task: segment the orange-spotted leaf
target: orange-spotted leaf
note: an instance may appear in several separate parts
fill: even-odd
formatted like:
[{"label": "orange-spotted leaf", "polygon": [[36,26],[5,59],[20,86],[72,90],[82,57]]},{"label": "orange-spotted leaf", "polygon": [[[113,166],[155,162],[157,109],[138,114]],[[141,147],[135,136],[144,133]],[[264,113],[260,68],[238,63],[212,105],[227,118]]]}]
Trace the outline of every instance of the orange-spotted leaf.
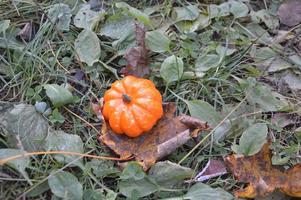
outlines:
[{"label": "orange-spotted leaf", "polygon": [[283,172],[277,168],[272,165],[270,152],[269,147],[269,143],[265,143],[263,147],[260,152],[252,156],[245,156],[233,154],[228,156],[224,159],[227,166],[234,176],[239,182],[248,183],[247,187],[240,190],[234,192],[236,197],[245,198],[265,197],[271,193],[276,189],[280,190],[284,193],[291,196],[296,197],[301,197],[301,164],[298,164],[287,170]]},{"label": "orange-spotted leaf", "polygon": [[[191,117],[183,115],[174,117],[174,114],[176,107],[174,103],[167,103],[164,107],[164,115],[150,131],[136,138],[131,138],[124,135],[119,135],[114,133],[108,125],[109,124],[104,123],[102,127],[100,140],[122,158],[128,158],[132,156],[134,157],[136,161],[140,162],[143,166],[145,170],[152,166],[156,161],[172,152],[177,148],[187,142],[191,137],[195,136],[196,130],[204,130],[209,128],[207,124],[198,120],[198,121]],[[191,127],[193,123],[196,127]]]}]

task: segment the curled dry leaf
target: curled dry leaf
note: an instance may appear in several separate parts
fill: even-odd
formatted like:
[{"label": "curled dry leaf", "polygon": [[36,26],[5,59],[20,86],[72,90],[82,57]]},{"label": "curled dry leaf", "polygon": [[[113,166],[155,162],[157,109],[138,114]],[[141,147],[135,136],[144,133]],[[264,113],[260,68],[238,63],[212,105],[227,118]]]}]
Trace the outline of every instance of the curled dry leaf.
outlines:
[{"label": "curled dry leaf", "polygon": [[32,22],[27,22],[20,31],[19,31],[17,35],[17,39],[21,40],[19,41],[24,41],[29,42],[33,40],[36,34],[37,30],[36,24],[35,26]]},{"label": "curled dry leaf", "polygon": [[301,23],[301,1],[299,0],[290,0],[285,2],[279,7],[278,11],[278,15],[281,23],[291,27],[292,26],[299,25],[297,24]]},{"label": "curled dry leaf", "polygon": [[196,175],[195,180],[196,181],[204,181],[211,178],[222,175],[227,173],[227,170],[225,165],[222,161],[218,160],[209,160],[206,165],[200,173]]},{"label": "curled dry leaf", "polygon": [[181,118],[183,121],[183,116],[174,116],[174,114],[176,107],[174,103],[169,103],[164,106],[164,115],[158,122],[152,130],[136,138],[130,138],[126,136],[113,133],[109,126],[104,122],[101,132],[102,134],[100,138],[101,141],[110,148],[122,158],[128,158],[132,156],[139,162],[142,164],[145,170],[151,166],[159,159],[171,153],[177,148],[187,142],[193,135],[195,129],[208,129],[208,124],[199,122],[197,127],[191,127],[191,123],[187,126],[187,116],[186,119],[186,124],[181,121]]},{"label": "curled dry leaf", "polygon": [[266,143],[260,152],[252,156],[229,155],[225,159],[225,163],[236,179],[241,182],[249,183],[247,187],[243,189],[239,190],[234,193],[236,197],[247,198],[264,197],[271,193],[276,189],[278,189],[284,193],[290,196],[297,197],[301,197],[301,164],[298,164],[283,172],[278,169],[272,165],[270,152],[269,147],[269,143]]},{"label": "curled dry leaf", "polygon": [[148,74],[150,73],[150,69],[148,65],[148,54],[149,50],[147,48],[146,50],[145,41],[145,36],[146,32],[144,27],[143,26],[136,23],[135,26],[135,36],[137,44],[138,45],[127,50],[125,54],[125,58],[127,61],[127,66],[121,70],[121,73],[125,75],[133,75],[139,77],[143,77]]}]

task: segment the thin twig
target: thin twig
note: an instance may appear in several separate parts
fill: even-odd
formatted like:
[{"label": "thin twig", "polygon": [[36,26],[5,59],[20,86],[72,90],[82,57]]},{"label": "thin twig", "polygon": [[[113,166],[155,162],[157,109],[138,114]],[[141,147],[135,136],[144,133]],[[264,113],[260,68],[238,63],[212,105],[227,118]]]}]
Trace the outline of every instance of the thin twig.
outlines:
[{"label": "thin twig", "polygon": [[99,130],[98,130],[90,123],[80,116],[68,109],[69,108],[64,107],[65,111],[66,110],[73,115],[78,118],[82,121],[84,122],[94,130],[97,132],[99,132]]},{"label": "thin twig", "polygon": [[29,156],[38,155],[44,155],[59,154],[76,156],[80,156],[85,157],[99,159],[107,160],[111,160],[120,161],[127,160],[131,159],[131,157],[129,158],[123,159],[125,158],[119,158],[103,156],[92,155],[90,154],[85,154],[76,152],[62,151],[42,151],[40,152],[29,152],[5,158],[0,160],[0,165],[4,165],[6,163],[16,159],[25,157]]},{"label": "thin twig", "polygon": [[48,40],[47,42],[48,44],[52,54],[53,54],[54,57],[59,66],[63,69],[69,74],[71,73],[61,64],[57,58],[57,57],[54,52],[52,48],[50,43],[49,42]]}]

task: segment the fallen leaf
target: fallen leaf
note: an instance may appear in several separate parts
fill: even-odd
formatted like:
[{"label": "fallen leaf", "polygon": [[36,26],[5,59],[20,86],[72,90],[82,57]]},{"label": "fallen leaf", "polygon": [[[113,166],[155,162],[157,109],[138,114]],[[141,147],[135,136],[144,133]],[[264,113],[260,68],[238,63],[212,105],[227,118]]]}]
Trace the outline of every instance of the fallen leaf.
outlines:
[{"label": "fallen leaf", "polygon": [[234,154],[228,156],[224,158],[225,163],[229,170],[239,182],[249,183],[247,187],[234,192],[236,197],[247,198],[264,197],[270,194],[276,189],[280,189],[284,193],[290,196],[297,197],[301,197],[301,184],[300,180],[301,174],[301,164],[298,164],[283,172],[276,167],[272,166],[270,150],[269,149],[269,143],[265,143],[261,151],[256,154],[252,156],[243,156]]},{"label": "fallen leaf", "polygon": [[127,61],[127,66],[121,70],[121,73],[127,75],[133,75],[139,77],[143,77],[148,74],[150,73],[150,69],[148,65],[148,54],[149,50],[147,48],[146,50],[145,41],[145,33],[146,35],[145,29],[142,25],[136,24],[135,25],[135,35],[137,46],[131,48],[127,50],[125,54],[125,58]]},{"label": "fallen leaf", "polygon": [[301,21],[301,1],[297,0],[289,0],[291,1],[287,1],[280,6],[278,10],[278,15],[281,23],[291,27],[292,26],[298,25]]},{"label": "fallen leaf", "polygon": [[205,129],[210,128],[205,122],[200,126],[195,127],[192,129],[188,127],[192,124],[186,122],[186,124],[181,121],[181,118],[183,121],[183,115],[174,117],[174,114],[176,107],[174,103],[167,103],[164,107],[164,116],[160,119],[155,127],[150,131],[136,138],[130,138],[124,135],[120,135],[113,133],[109,126],[107,126],[105,122],[102,127],[100,140],[109,147],[122,158],[128,158],[132,156],[145,167],[143,169],[147,169],[155,163],[159,159],[167,155],[172,152],[178,147],[184,144],[191,138],[193,133],[193,129],[197,129],[201,127]]},{"label": "fallen leaf", "polygon": [[216,160],[209,160],[206,165],[201,172],[196,175],[195,180],[196,181],[204,181],[211,178],[222,175],[227,173],[227,170],[225,165],[222,161]]},{"label": "fallen leaf", "polygon": [[37,27],[31,22],[27,22],[19,32],[17,35],[17,39],[21,39],[19,40],[29,42],[33,40],[37,31]]}]

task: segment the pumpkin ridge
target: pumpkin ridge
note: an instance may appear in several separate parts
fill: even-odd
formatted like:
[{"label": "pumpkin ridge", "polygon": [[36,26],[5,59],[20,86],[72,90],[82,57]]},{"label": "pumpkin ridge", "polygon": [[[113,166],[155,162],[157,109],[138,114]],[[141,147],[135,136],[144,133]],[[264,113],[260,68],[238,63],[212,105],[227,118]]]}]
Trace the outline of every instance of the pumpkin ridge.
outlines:
[{"label": "pumpkin ridge", "polygon": [[[128,92],[127,87],[124,82],[125,81],[120,80],[122,81],[120,81],[125,91],[125,94],[131,97],[130,93],[129,95]],[[123,93],[122,92],[122,94],[123,94]]]},{"label": "pumpkin ridge", "polygon": [[156,116],[148,110],[146,109],[140,104],[136,102],[134,102],[135,105],[145,111],[153,117],[157,118],[156,117]]},{"label": "pumpkin ridge", "polygon": [[129,106],[128,108],[132,114],[136,122],[136,124],[139,129],[144,131],[144,130],[141,125],[135,113],[134,111],[133,113],[132,106]]},{"label": "pumpkin ridge", "polygon": [[[111,89],[115,90],[117,92],[122,94],[123,93],[119,88],[112,84],[111,87]],[[124,88],[125,91],[124,85],[121,86]]]}]

